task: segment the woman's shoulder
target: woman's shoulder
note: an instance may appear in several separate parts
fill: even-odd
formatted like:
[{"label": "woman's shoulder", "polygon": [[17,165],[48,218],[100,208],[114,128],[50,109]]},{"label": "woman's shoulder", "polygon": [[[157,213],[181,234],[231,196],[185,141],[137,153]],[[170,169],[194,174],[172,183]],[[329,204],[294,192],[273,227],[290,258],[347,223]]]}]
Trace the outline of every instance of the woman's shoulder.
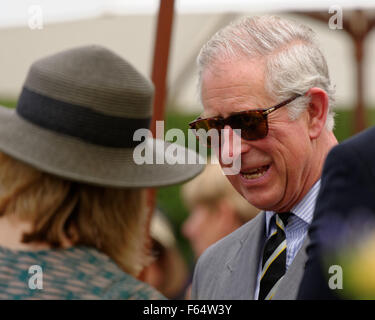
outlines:
[{"label": "woman's shoulder", "polygon": [[100,282],[101,278],[107,281],[107,289],[103,296],[103,299],[131,299],[136,300],[165,299],[165,297],[152,287],[120,269],[114,261],[104,254],[92,248],[77,248],[77,251],[82,250],[81,255],[85,256],[88,263],[91,267],[100,264],[101,266],[96,278],[96,283]]},{"label": "woman's shoulder", "polygon": [[[150,286],[135,278],[118,267],[118,265],[109,257],[96,249],[88,247],[73,247],[66,249],[54,249],[35,251],[26,251],[12,250],[0,247],[0,270],[11,270],[8,277],[4,277],[0,279],[0,284],[12,290],[16,280],[19,286],[29,281],[28,266],[36,265],[40,267],[43,277],[44,288],[39,292],[25,289],[20,296],[21,299],[27,298],[72,299],[163,299],[165,298]],[[12,299],[13,295],[10,294],[5,296]]]},{"label": "woman's shoulder", "polygon": [[128,274],[125,274],[122,280],[115,283],[110,287],[103,298],[104,299],[116,299],[139,300],[162,300],[166,299],[163,295],[149,285],[135,278]]}]

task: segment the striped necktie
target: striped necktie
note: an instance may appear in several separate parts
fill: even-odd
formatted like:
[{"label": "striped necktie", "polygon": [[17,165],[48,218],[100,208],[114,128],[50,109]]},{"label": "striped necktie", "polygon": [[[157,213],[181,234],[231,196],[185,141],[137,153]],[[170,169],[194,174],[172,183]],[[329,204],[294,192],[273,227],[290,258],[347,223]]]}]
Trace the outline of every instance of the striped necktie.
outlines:
[{"label": "striped necktie", "polygon": [[271,300],[277,289],[286,271],[286,237],[284,229],[291,214],[288,212],[274,214],[273,220],[276,224],[277,229],[270,237],[267,241],[264,248],[260,281],[259,300]]}]

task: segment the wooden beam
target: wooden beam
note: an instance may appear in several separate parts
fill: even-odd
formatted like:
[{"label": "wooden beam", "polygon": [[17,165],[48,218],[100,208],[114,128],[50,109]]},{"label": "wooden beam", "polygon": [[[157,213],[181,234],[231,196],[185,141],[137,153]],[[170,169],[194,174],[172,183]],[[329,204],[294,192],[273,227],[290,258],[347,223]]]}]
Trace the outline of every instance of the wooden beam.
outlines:
[{"label": "wooden beam", "polygon": [[151,126],[151,131],[155,137],[155,128],[156,121],[164,120],[167,82],[167,74],[169,55],[174,13],[174,0],[160,0],[160,6],[157,24],[157,31],[154,46],[154,55],[152,73],[151,77],[155,86],[154,107],[153,105],[154,111]]},{"label": "wooden beam", "polygon": [[[160,0],[160,2],[154,46],[154,54],[151,78],[155,88],[153,108],[153,117],[151,121],[151,131],[154,137],[156,133],[156,121],[164,120],[166,93],[166,87],[168,64],[174,12],[174,0]],[[151,221],[156,203],[156,188],[149,188],[147,191],[147,195],[148,217],[146,227],[147,228],[148,240],[146,245],[148,249],[151,249],[152,241],[150,234]],[[139,277],[142,280],[144,280],[144,273],[142,272]]]},{"label": "wooden beam", "polygon": [[[353,10],[350,15],[344,15],[343,20],[343,28],[350,36],[352,40],[354,48],[354,56],[356,67],[356,86],[357,98],[353,125],[354,133],[357,133],[367,128],[365,112],[364,91],[364,78],[363,61],[365,53],[364,48],[365,41],[369,33],[375,26],[375,19],[368,16],[364,10]],[[310,17],[314,19],[328,24],[331,15],[324,12],[293,12],[295,13]]]}]

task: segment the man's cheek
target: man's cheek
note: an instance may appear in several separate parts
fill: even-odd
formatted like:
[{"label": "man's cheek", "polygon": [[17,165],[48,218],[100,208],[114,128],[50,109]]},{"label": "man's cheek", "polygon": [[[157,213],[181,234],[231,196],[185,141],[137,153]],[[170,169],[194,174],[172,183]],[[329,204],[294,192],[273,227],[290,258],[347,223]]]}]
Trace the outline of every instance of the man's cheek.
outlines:
[{"label": "man's cheek", "polygon": [[239,175],[228,175],[226,176],[229,181],[235,189],[238,192],[243,196],[245,196],[244,193],[247,190],[243,190]]}]

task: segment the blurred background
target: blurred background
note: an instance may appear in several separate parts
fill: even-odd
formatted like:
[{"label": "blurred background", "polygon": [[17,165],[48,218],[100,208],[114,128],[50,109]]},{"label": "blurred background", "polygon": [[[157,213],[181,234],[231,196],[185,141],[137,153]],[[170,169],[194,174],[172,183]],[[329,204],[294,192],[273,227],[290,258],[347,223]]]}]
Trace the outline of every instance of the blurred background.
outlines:
[{"label": "blurred background", "polygon": [[[181,128],[187,135],[187,124],[203,110],[197,99],[197,78],[195,60],[202,45],[219,29],[233,20],[248,15],[275,14],[299,21],[309,26],[315,31],[323,52],[327,59],[332,80],[336,85],[336,136],[341,141],[375,123],[375,91],[372,87],[375,80],[375,53],[375,2],[371,0],[334,1],[324,0],[311,1],[265,0],[261,1],[241,0],[53,0],[1,0],[0,5],[0,104],[9,107],[15,106],[30,64],[38,58],[71,47],[96,43],[110,48],[125,58],[144,74],[162,82],[158,88],[166,93],[159,101],[159,119],[166,118],[165,130],[172,128]],[[180,185],[158,189],[156,197],[156,205],[166,216],[176,237],[177,246],[188,266],[194,263],[194,255],[188,242],[182,235],[181,226],[188,216],[188,208],[182,204]],[[161,66],[156,54],[160,55],[167,63]]]}]

